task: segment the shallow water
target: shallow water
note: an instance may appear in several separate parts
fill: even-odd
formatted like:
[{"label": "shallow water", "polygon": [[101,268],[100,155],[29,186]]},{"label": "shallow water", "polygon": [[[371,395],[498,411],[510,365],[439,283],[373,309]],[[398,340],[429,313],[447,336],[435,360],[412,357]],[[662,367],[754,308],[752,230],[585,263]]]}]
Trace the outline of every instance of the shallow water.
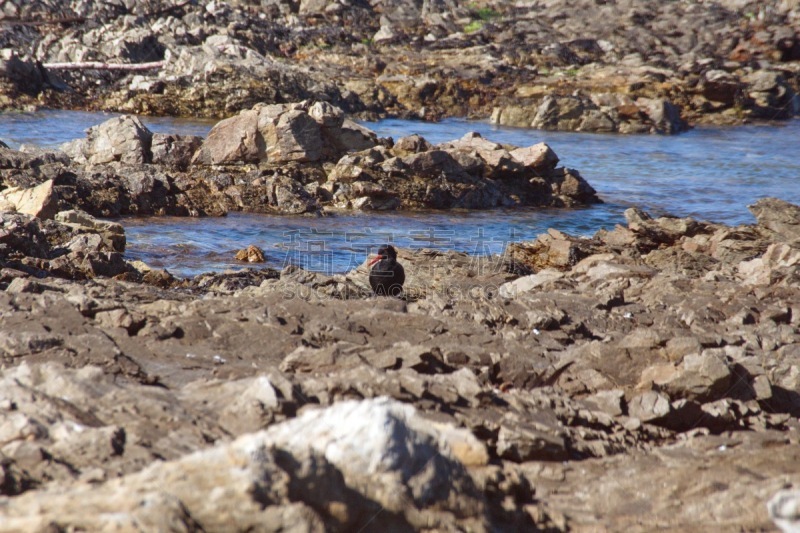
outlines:
[{"label": "shallow water", "polygon": [[[767,195],[800,204],[800,119],[775,126],[747,126],[736,128],[699,128],[678,136],[628,136],[550,132],[493,126],[487,123],[452,119],[437,123],[391,120],[365,124],[381,135],[396,138],[417,132],[433,143],[455,139],[470,131],[477,131],[493,141],[524,146],[547,141],[566,166],[578,169],[606,203],[572,210],[513,209],[482,211],[359,213],[317,218],[272,216],[235,213],[223,218],[192,219],[180,218],[124,218],[128,240],[127,257],[168,269],[177,276],[190,276],[204,271],[246,267],[231,259],[235,250],[254,244],[265,250],[269,266],[280,267],[290,262],[322,272],[341,272],[360,264],[368,253],[385,241],[404,247],[430,247],[478,253],[500,253],[508,241],[530,239],[552,227],[576,235],[588,235],[624,222],[623,211],[634,204],[655,215],[667,213],[730,224],[750,223],[754,220],[746,206]],[[116,115],[59,111],[48,111],[26,114],[0,114],[0,139],[14,148],[25,142],[50,147],[84,135],[84,130]],[[152,131],[205,135],[214,122],[142,117]]]}]

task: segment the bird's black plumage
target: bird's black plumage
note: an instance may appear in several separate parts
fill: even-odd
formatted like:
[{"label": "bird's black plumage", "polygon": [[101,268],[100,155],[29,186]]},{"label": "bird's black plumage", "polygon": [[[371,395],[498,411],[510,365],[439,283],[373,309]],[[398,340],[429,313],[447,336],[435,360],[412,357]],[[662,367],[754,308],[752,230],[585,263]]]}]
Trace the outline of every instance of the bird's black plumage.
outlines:
[{"label": "bird's black plumage", "polygon": [[402,287],[405,280],[405,274],[403,266],[397,262],[397,253],[394,247],[390,245],[384,245],[379,248],[377,257],[369,264],[373,265],[370,271],[369,278],[369,283],[375,295],[399,297],[402,293]]}]

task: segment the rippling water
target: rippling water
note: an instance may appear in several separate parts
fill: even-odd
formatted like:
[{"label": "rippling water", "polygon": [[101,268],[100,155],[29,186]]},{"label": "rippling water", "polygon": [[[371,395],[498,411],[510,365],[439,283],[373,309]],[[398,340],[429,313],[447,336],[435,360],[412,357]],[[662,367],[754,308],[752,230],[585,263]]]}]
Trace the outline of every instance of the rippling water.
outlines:
[{"label": "rippling water", "polygon": [[[493,141],[523,146],[547,141],[567,167],[576,168],[593,185],[606,203],[581,209],[558,210],[524,209],[479,211],[360,213],[318,218],[272,216],[235,213],[223,218],[194,219],[178,218],[124,218],[128,240],[128,257],[169,269],[174,275],[189,276],[200,272],[247,266],[232,260],[234,251],[252,244],[265,249],[269,266],[279,267],[292,262],[317,271],[342,272],[358,264],[380,243],[391,242],[404,247],[431,247],[478,253],[500,253],[508,241],[530,239],[552,227],[576,235],[588,235],[624,222],[623,211],[634,204],[656,215],[666,213],[731,224],[750,223],[754,220],[746,206],[767,195],[800,204],[800,159],[797,155],[800,136],[800,119],[774,126],[748,126],[736,128],[699,128],[678,136],[629,136],[550,132],[493,126],[486,123],[453,119],[437,123],[391,120],[365,124],[382,136],[399,137],[417,132],[433,143],[459,138],[468,131],[477,131]],[[14,148],[25,142],[51,147],[84,135],[84,130],[116,115],[45,110],[37,113],[0,114],[0,139]],[[214,122],[142,117],[152,131],[205,135]]]}]

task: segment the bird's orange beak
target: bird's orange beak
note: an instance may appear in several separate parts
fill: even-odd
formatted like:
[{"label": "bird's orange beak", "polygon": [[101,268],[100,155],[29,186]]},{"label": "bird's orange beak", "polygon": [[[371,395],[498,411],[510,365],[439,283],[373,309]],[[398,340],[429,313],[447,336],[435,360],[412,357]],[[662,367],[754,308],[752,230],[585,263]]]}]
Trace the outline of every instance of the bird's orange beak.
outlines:
[{"label": "bird's orange beak", "polygon": [[383,256],[379,255],[374,258],[375,259],[370,260],[369,264],[367,265],[371,266],[383,259]]}]

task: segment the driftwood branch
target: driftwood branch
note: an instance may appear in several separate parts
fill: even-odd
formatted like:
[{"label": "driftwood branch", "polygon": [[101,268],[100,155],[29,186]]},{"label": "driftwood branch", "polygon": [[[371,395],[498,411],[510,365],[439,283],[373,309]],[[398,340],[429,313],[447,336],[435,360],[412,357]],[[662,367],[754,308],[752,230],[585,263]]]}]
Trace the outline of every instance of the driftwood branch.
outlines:
[{"label": "driftwood branch", "polygon": [[0,24],[2,24],[36,26],[62,24],[81,24],[86,21],[85,17],[67,17],[43,20],[39,19],[25,19],[18,17],[4,17],[0,19]]},{"label": "driftwood branch", "polygon": [[82,62],[66,62],[44,63],[41,65],[45,68],[52,70],[110,70],[133,71],[141,71],[162,68],[166,61],[160,61],[130,64],[122,64],[108,63],[96,61]]}]

